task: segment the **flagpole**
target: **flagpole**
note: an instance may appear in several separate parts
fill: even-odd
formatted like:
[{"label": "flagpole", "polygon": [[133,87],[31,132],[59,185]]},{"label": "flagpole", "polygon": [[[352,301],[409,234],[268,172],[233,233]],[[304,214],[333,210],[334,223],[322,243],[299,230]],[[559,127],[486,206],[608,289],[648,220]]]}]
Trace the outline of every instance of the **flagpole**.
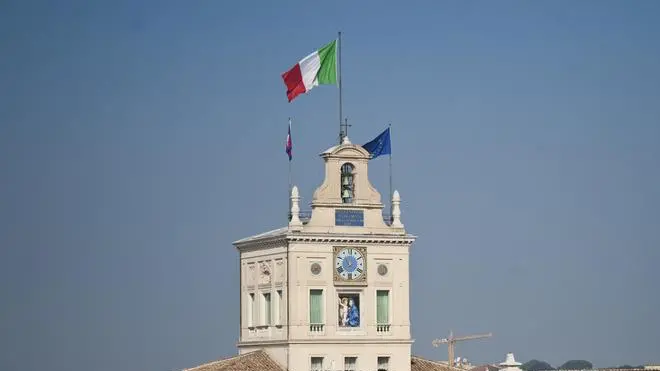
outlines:
[{"label": "flagpole", "polygon": [[337,75],[339,95],[339,123],[340,127],[339,138],[339,144],[341,144],[345,135],[342,126],[343,122],[342,101],[342,89],[341,56],[341,31],[338,32],[337,57]]},{"label": "flagpole", "polygon": [[[290,158],[288,162],[288,190],[287,194],[288,204],[288,209],[287,213],[288,217],[287,224],[290,220],[291,216],[291,202],[292,180],[292,158]],[[290,116],[289,119],[289,134],[290,132],[292,122],[292,118]],[[291,135],[290,133],[288,138],[292,140]]]},{"label": "flagpole", "polygon": [[389,164],[389,175],[390,207],[390,218],[392,221],[393,203],[392,205],[393,193],[393,187],[392,185],[393,183],[392,168],[391,139],[392,141],[391,124],[390,122],[388,125],[389,131],[390,143]]}]

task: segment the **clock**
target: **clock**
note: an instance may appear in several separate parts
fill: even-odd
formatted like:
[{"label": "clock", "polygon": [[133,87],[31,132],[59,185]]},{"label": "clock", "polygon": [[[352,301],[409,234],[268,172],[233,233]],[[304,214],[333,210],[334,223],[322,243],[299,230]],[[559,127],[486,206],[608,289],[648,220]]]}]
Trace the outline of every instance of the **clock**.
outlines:
[{"label": "clock", "polygon": [[335,247],[334,275],[335,281],[352,282],[364,282],[366,279],[366,252],[364,248],[348,247]]}]

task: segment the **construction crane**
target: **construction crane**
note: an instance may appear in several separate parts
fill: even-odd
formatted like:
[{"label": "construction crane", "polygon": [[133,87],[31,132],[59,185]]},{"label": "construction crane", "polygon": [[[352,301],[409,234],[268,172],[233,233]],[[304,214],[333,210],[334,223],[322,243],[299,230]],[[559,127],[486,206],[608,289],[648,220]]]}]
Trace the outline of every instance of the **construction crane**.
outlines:
[{"label": "construction crane", "polygon": [[461,341],[472,340],[491,337],[493,333],[471,335],[459,337],[453,337],[453,331],[450,330],[449,338],[436,339],[432,341],[433,347],[438,347],[442,344],[448,344],[448,358],[449,366],[452,367],[454,366],[454,358],[455,346],[456,342]]}]

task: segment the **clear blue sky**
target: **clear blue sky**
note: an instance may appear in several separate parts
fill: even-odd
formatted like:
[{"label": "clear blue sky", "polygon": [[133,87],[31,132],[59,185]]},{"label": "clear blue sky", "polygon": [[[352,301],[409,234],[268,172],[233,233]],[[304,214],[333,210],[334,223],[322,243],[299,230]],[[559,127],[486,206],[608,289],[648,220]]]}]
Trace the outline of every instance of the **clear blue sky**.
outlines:
[{"label": "clear blue sky", "polygon": [[[522,360],[541,358],[556,366],[570,359],[588,359],[598,366],[660,362],[660,279],[657,272],[660,256],[660,1],[499,1],[357,2],[186,1],[1,1],[0,6],[0,272],[0,370],[174,370],[234,354],[238,331],[238,256],[231,241],[284,225],[287,201],[287,159],[284,148],[288,116],[294,116],[294,177],[306,204],[324,175],[319,153],[335,143],[337,135],[337,88],[320,87],[288,104],[280,74],[343,31],[344,112],[352,125],[349,138],[360,144],[370,140],[392,121],[394,182],[402,197],[403,223],[419,238],[412,250],[411,307],[415,354],[444,360],[447,350],[433,348],[430,341],[453,330],[458,334],[493,331],[493,339],[461,344],[457,353],[478,362],[500,362],[509,350]],[[387,195],[387,158],[378,158],[370,168],[373,185]]]}]

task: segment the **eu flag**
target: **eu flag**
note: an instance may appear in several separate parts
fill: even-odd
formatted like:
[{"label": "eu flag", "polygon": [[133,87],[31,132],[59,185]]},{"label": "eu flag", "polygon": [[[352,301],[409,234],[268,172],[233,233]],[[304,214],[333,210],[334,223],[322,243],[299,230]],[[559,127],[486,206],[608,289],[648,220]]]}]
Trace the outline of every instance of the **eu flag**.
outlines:
[{"label": "eu flag", "polygon": [[375,138],[371,141],[363,145],[363,148],[371,154],[373,159],[381,155],[387,154],[391,154],[390,128],[389,127]]}]

